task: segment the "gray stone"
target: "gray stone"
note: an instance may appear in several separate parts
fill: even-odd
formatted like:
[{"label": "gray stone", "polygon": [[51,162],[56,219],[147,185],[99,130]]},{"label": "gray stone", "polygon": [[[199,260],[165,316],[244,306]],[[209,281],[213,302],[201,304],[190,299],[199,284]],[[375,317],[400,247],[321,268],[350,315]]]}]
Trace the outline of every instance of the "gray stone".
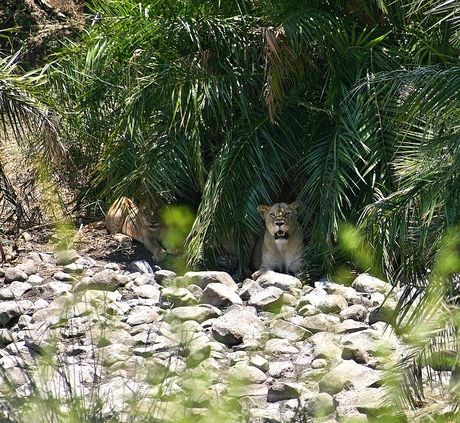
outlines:
[{"label": "gray stone", "polygon": [[302,387],[298,384],[278,382],[274,382],[270,387],[268,391],[267,398],[267,402],[275,402],[288,399],[299,398],[301,395]]},{"label": "gray stone", "polygon": [[348,319],[334,326],[334,332],[339,334],[357,332],[365,330],[369,328],[369,327],[370,326],[365,323],[353,320]]},{"label": "gray stone", "polygon": [[392,290],[392,286],[388,283],[364,273],[360,275],[353,281],[352,286],[355,290],[359,292],[370,293],[374,293],[376,292],[384,294],[388,294]]},{"label": "gray stone", "polygon": [[27,282],[33,285],[40,285],[43,283],[44,279],[43,277],[37,274],[33,274],[28,277]]},{"label": "gray stone", "polygon": [[14,301],[16,300],[6,301],[0,301],[0,326],[5,326],[13,319],[17,318],[33,308],[33,302],[26,300]]},{"label": "gray stone", "polygon": [[318,301],[317,307],[321,312],[326,313],[339,313],[348,307],[348,303],[342,296],[338,295],[327,295]]},{"label": "gray stone", "polygon": [[135,294],[141,298],[150,299],[154,301],[152,302],[156,305],[160,303],[160,296],[161,294],[159,288],[156,286],[147,284],[145,285],[137,286],[133,286],[132,290]]},{"label": "gray stone", "polygon": [[174,272],[169,270],[165,270],[161,269],[163,270],[158,270],[154,272],[155,280],[160,284],[165,286],[165,282],[174,280],[177,276],[178,275]]},{"label": "gray stone", "polygon": [[247,305],[253,306],[261,310],[268,310],[273,309],[280,308],[283,303],[282,299],[284,291],[281,289],[273,286],[265,289],[257,293],[250,298]]},{"label": "gray stone", "polygon": [[316,418],[320,417],[324,417],[330,414],[335,411],[335,407],[334,400],[332,396],[324,392],[322,392],[310,399],[307,403],[306,408],[309,414]]},{"label": "gray stone", "polygon": [[54,273],[53,278],[58,281],[65,282],[77,282],[77,279],[72,275],[66,272],[62,271],[58,271]]},{"label": "gray stone", "polygon": [[198,306],[178,307],[173,309],[169,312],[169,316],[173,319],[175,318],[184,321],[189,320],[193,320],[201,323],[209,319],[217,317],[221,314],[220,310],[214,307],[207,305],[196,305]]},{"label": "gray stone", "polygon": [[118,272],[109,269],[105,269],[97,273],[91,278],[85,282],[81,281],[76,288],[78,290],[90,289],[93,290],[114,291],[120,287],[125,286],[129,280],[127,276],[119,274]]},{"label": "gray stone", "polygon": [[153,274],[154,272],[152,268],[148,262],[144,260],[138,260],[131,262],[128,267],[128,270],[133,273],[137,272],[142,273],[148,273]]},{"label": "gray stone", "polygon": [[32,284],[25,282],[12,281],[11,284],[6,287],[0,289],[0,300],[6,300],[19,299],[26,292],[32,288]]},{"label": "gray stone", "polygon": [[85,265],[81,264],[75,262],[67,265],[63,266],[63,272],[69,274],[82,275],[85,269]]},{"label": "gray stone", "polygon": [[370,387],[377,382],[381,380],[382,376],[381,372],[361,365],[351,360],[347,360],[332,369],[320,380],[319,385],[320,392],[325,392],[331,395],[337,394],[344,389],[348,390],[362,388]]},{"label": "gray stone", "polygon": [[251,384],[258,384],[262,383],[266,381],[267,377],[264,372],[257,368],[253,366],[248,365],[243,362],[238,362],[228,370],[228,376],[230,380],[237,381],[238,383]]},{"label": "gray stone", "polygon": [[35,329],[26,330],[24,337],[24,341],[26,346],[39,353],[42,354],[46,352],[50,354],[52,353],[51,349],[56,345],[57,339],[53,337],[50,328],[50,323],[44,322]]},{"label": "gray stone", "polygon": [[217,307],[227,307],[234,304],[242,305],[242,301],[240,297],[236,294],[235,290],[225,285],[218,283],[209,283],[205,288],[202,295],[201,302],[205,303],[210,304]]},{"label": "gray stone", "polygon": [[298,354],[300,350],[296,347],[289,341],[285,339],[274,338],[267,341],[265,347],[265,352],[272,354]]},{"label": "gray stone", "polygon": [[272,271],[266,271],[257,278],[257,282],[261,287],[266,288],[272,286],[282,289],[284,291],[294,288],[301,288],[302,284],[300,280],[293,276]]},{"label": "gray stone", "polygon": [[259,339],[264,334],[265,326],[259,318],[254,308],[250,307],[245,307],[234,305],[229,308],[223,315],[215,320],[212,326],[212,334],[216,340],[227,345],[235,345],[240,344],[250,339]]},{"label": "gray stone", "polygon": [[49,292],[49,296],[57,297],[63,294],[72,290],[73,286],[72,284],[61,282],[56,281],[52,281],[41,285],[40,290],[44,292]]},{"label": "gray stone", "polygon": [[325,314],[321,313],[316,315],[304,317],[300,324],[304,328],[313,333],[322,332],[326,332],[333,327],[335,323],[330,317]]},{"label": "gray stone", "polygon": [[176,306],[184,306],[195,305],[197,302],[197,300],[189,289],[185,288],[182,288],[174,286],[170,286],[162,289],[161,292],[161,300],[168,303],[172,304]]},{"label": "gray stone", "polygon": [[308,343],[313,347],[312,355],[313,359],[324,359],[336,361],[340,359],[342,353],[342,349],[334,342],[334,335],[330,333],[324,332],[320,332],[313,335],[308,339]]},{"label": "gray stone", "polygon": [[7,268],[4,275],[6,283],[10,283],[14,281],[25,282],[28,278],[28,274],[23,270],[17,267],[13,267],[11,268]]},{"label": "gray stone", "polygon": [[283,338],[294,342],[303,340],[312,333],[304,328],[290,322],[283,320],[276,320],[273,325],[270,329],[270,335],[279,338]]},{"label": "gray stone", "polygon": [[37,273],[37,267],[34,261],[35,260],[29,259],[17,265],[17,268],[23,271],[29,276],[34,274]]},{"label": "gray stone", "polygon": [[202,272],[187,272],[184,276],[185,279],[189,281],[189,283],[197,285],[203,289],[210,283],[220,283],[230,288],[235,291],[237,290],[238,286],[229,274],[225,272],[215,271],[204,271]]},{"label": "gray stone", "polygon": [[346,320],[349,319],[361,322],[364,322],[366,318],[368,313],[366,308],[362,305],[355,304],[342,310],[339,315],[342,320]]},{"label": "gray stone", "polygon": [[386,299],[382,305],[378,307],[373,309],[369,314],[369,324],[372,325],[377,322],[384,322],[393,325],[395,324],[396,318],[397,302],[390,299]]},{"label": "gray stone", "polygon": [[345,360],[354,360],[356,363],[366,365],[369,361],[369,355],[366,350],[363,349],[358,347],[352,346],[344,346],[342,353],[342,358]]},{"label": "gray stone", "polygon": [[263,289],[257,282],[251,279],[248,278],[243,281],[243,284],[241,288],[238,293],[239,293],[240,298],[245,301],[249,300],[251,297],[257,293],[262,291]]},{"label": "gray stone", "polygon": [[270,376],[277,379],[282,378],[291,378],[295,376],[295,367],[293,363],[289,361],[273,361],[269,363],[267,374]]},{"label": "gray stone", "polygon": [[63,250],[55,253],[56,263],[56,264],[60,266],[64,266],[74,262],[81,257],[80,256],[75,250]]},{"label": "gray stone", "polygon": [[269,361],[264,357],[258,354],[253,356],[249,358],[249,364],[253,366],[258,368],[266,373],[269,369],[269,365],[270,367]]},{"label": "gray stone", "polygon": [[140,306],[133,308],[130,312],[126,321],[126,323],[132,326],[149,323],[154,322],[159,320],[159,316],[158,312],[150,307]]}]

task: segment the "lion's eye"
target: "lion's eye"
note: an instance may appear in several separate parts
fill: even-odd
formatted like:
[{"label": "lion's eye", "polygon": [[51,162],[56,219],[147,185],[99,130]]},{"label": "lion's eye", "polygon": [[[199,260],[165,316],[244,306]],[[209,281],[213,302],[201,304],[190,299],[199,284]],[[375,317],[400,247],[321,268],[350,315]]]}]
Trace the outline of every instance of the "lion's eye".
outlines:
[{"label": "lion's eye", "polygon": [[287,212],[283,215],[286,217],[290,216],[291,214],[291,212]]},{"label": "lion's eye", "polygon": [[269,215],[271,218],[275,218],[275,214],[274,213],[270,213]]}]

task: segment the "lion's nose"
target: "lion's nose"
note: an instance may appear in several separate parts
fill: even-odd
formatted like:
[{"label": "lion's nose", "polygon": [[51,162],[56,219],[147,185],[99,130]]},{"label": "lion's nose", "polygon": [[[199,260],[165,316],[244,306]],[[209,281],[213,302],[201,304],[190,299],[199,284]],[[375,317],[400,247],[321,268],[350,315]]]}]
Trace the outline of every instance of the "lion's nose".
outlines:
[{"label": "lion's nose", "polygon": [[275,224],[281,228],[281,227],[284,223],[284,221],[276,221]]}]

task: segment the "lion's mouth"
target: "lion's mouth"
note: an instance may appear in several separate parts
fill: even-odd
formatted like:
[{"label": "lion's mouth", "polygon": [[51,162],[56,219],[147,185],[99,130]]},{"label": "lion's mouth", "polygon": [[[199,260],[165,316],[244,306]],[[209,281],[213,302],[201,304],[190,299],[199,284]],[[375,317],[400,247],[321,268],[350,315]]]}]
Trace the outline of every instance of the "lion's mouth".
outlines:
[{"label": "lion's mouth", "polygon": [[275,240],[282,239],[288,239],[288,233],[285,232],[280,230],[281,231],[276,232],[274,236],[275,238]]}]

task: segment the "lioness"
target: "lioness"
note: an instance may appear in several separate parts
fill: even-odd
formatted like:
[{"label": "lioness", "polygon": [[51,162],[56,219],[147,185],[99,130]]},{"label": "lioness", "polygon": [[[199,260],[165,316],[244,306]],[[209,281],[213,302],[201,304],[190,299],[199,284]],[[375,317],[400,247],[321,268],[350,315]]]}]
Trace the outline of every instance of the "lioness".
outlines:
[{"label": "lioness", "polygon": [[152,255],[153,262],[160,262],[165,260],[168,254],[166,250],[159,244],[162,234],[163,226],[158,214],[159,208],[158,204],[153,201],[143,201],[135,203],[127,197],[122,197],[115,201],[108,211],[106,216],[105,225],[111,235],[121,233],[129,236],[135,240],[141,242]]},{"label": "lioness", "polygon": [[302,267],[303,249],[303,233],[297,218],[298,213],[303,203],[298,201],[290,204],[284,203],[276,203],[271,206],[261,205],[257,206],[257,211],[265,222],[266,227],[263,237],[255,248],[251,264],[254,269],[259,269],[251,275],[255,281],[262,273],[269,270],[297,275]]}]

